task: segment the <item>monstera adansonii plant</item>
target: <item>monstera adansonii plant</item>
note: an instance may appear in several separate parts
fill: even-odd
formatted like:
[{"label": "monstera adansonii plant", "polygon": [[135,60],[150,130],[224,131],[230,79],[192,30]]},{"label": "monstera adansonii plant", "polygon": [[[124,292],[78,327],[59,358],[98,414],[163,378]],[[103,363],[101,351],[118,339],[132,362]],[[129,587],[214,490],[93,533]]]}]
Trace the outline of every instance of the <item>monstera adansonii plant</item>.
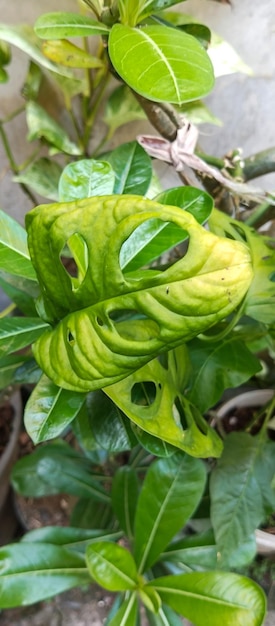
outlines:
[{"label": "monstera adansonii plant", "polygon": [[[222,442],[184,397],[181,383],[185,344],[231,314],[242,301],[251,283],[253,274],[250,251],[244,243],[217,236],[201,226],[191,214],[174,206],[168,206],[137,196],[109,195],[63,204],[43,205],[32,210],[26,217],[29,251],[40,284],[41,294],[38,306],[39,314],[49,325],[33,346],[34,355],[43,372],[59,387],[81,394],[101,389],[142,429],[197,456],[219,455]],[[171,226],[182,231],[182,238],[185,242],[185,254],[176,262],[162,266],[146,267],[127,272],[127,258],[148,225]],[[153,384],[153,398],[144,406],[136,404],[133,390],[137,382]],[[69,248],[78,269],[73,276],[64,266],[63,258]],[[175,397],[184,407],[187,425],[183,428],[178,414],[174,409]],[[168,367],[160,357],[168,352]]]}]

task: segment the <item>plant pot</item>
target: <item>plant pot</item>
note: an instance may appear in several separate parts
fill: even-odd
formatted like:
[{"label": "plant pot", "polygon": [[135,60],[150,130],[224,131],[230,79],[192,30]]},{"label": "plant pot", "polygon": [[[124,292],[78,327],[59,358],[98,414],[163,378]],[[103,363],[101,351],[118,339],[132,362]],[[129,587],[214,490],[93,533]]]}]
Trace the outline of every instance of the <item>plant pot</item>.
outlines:
[{"label": "plant pot", "polygon": [[12,389],[7,392],[2,393],[0,399],[0,415],[4,410],[12,413],[12,423],[10,431],[10,435],[6,446],[0,458],[0,521],[1,525],[0,544],[4,543],[5,541],[4,521],[8,519],[9,511],[6,507],[8,497],[10,488],[10,474],[18,453],[19,441],[19,437],[22,420],[22,407],[21,398],[19,390]]},{"label": "plant pot", "polygon": [[[236,408],[255,407],[260,407],[265,405],[270,400],[271,400],[274,394],[274,390],[270,389],[266,389],[262,390],[252,390],[235,396],[226,402],[218,409],[217,414],[218,419],[224,419],[232,409]],[[258,554],[267,555],[275,554],[275,534],[261,530],[256,530],[256,541]]]}]

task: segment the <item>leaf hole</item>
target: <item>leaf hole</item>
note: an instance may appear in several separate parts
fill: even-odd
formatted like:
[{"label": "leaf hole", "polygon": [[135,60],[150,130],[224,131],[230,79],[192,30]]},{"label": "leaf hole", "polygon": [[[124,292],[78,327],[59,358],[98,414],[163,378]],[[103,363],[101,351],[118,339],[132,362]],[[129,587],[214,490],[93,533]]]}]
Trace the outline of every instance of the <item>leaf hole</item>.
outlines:
[{"label": "leaf hole", "polygon": [[275,272],[273,272],[268,276],[270,277],[268,277],[271,282],[275,282]]},{"label": "leaf hole", "polygon": [[88,248],[86,242],[82,236],[75,232],[67,241],[60,253],[60,261],[64,268],[72,283],[72,288],[75,292],[80,286],[84,280],[88,269]]},{"label": "leaf hole", "polygon": [[145,315],[140,311],[132,309],[116,309],[108,312],[109,319],[111,320],[116,331],[123,339],[125,339],[137,342],[146,341],[144,342],[150,341],[158,337],[160,332],[159,326],[156,322]]},{"label": "leaf hole", "polygon": [[103,320],[98,315],[96,319],[98,325],[102,327],[104,324]]},{"label": "leaf hole", "polygon": [[172,410],[173,412],[173,416],[176,422],[182,426],[183,430],[187,430],[188,429],[188,425],[183,407],[179,397],[176,397],[174,403]]},{"label": "leaf hole", "polygon": [[155,383],[152,381],[144,381],[142,382],[138,382],[134,384],[131,390],[131,402],[136,405],[141,406],[148,406],[152,405],[156,398],[157,391]]},{"label": "leaf hole", "polygon": [[75,338],[73,334],[69,328],[67,330],[67,340],[70,345],[73,345],[75,342]]}]

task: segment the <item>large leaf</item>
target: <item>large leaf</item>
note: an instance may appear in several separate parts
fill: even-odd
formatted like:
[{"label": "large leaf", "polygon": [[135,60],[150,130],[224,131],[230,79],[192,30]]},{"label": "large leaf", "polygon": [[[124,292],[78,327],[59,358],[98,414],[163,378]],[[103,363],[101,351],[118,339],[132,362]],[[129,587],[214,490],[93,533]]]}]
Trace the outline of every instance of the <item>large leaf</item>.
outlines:
[{"label": "large leaf", "polygon": [[187,397],[203,412],[216,404],[226,389],[239,386],[261,370],[261,366],[260,362],[250,351],[246,346],[244,342],[237,337],[231,335],[222,340],[215,342],[207,342],[196,339],[189,343],[192,371],[192,375],[188,386],[190,390]]},{"label": "large leaf", "polygon": [[108,34],[109,30],[108,27],[101,23],[84,15],[80,15],[76,13],[62,12],[54,12],[41,15],[37,20],[34,27],[36,35],[45,39],[63,39],[69,37],[85,37],[91,35]]},{"label": "large leaf", "polygon": [[86,549],[87,545],[94,542],[98,542],[98,540],[115,541],[121,537],[121,532],[116,532],[104,531],[99,529],[95,530],[70,527],[46,526],[47,527],[38,528],[28,532],[22,537],[21,542],[26,542],[34,544],[41,543],[61,546],[71,550],[82,551]]},{"label": "large leaf", "polygon": [[44,332],[48,325],[38,318],[20,317],[10,317],[6,318],[0,319],[0,356],[5,353],[8,354],[21,349],[29,345],[39,337]]},{"label": "large leaf", "polygon": [[210,483],[211,505],[211,517],[217,546],[219,553],[219,563],[221,567],[235,567],[242,566],[242,561],[248,558],[252,558],[255,551],[255,541],[251,545],[250,554],[240,554],[240,549],[245,542],[251,542],[251,535],[265,518],[268,508],[270,512],[275,506],[275,493],[270,486],[275,473],[275,442],[266,442],[264,436],[253,437],[245,433],[233,433],[226,437],[223,454],[212,473]]},{"label": "large leaf", "polygon": [[36,281],[35,272],[30,260],[27,244],[27,237],[26,232],[18,222],[2,211],[0,209],[0,269],[12,274]]},{"label": "large leaf", "polygon": [[115,174],[115,180],[114,193],[119,194],[133,194],[145,195],[150,185],[152,174],[152,167],[150,158],[142,147],[135,141],[116,147],[112,152],[105,154],[103,159],[110,164]]},{"label": "large leaf", "polygon": [[266,599],[263,590],[250,579],[230,573],[218,572],[211,572],[201,573],[195,572],[188,574],[159,578],[150,582],[148,586],[153,586],[159,594],[162,600],[192,622],[196,626],[204,626],[208,624],[212,626],[219,626],[223,624],[230,626],[261,626],[264,620],[266,607]]},{"label": "large leaf", "polygon": [[[163,449],[163,442],[166,442],[183,450],[196,457],[220,456],[222,448],[222,442],[215,432],[206,422],[195,405],[191,404],[184,394],[185,386],[185,380],[189,366],[188,354],[185,346],[181,346],[175,350],[168,353],[167,363],[162,364],[158,360],[154,360],[116,384],[107,387],[103,390],[123,412],[141,429],[159,439],[161,445],[160,456],[168,456]],[[159,451],[155,450],[155,454]]]},{"label": "large leaf", "polygon": [[28,140],[31,141],[38,139],[45,139],[49,144],[54,146],[57,150],[70,155],[81,155],[81,150],[75,143],[71,141],[65,130],[48,114],[44,108],[34,101],[29,101],[26,106],[26,118],[29,131],[28,136]]},{"label": "large leaf", "polygon": [[122,546],[107,542],[96,542],[87,546],[86,555],[87,565],[92,578],[102,587],[111,591],[121,591],[135,589],[138,581],[138,577],[135,562],[131,554]]},{"label": "large leaf", "polygon": [[178,454],[168,459],[159,459],[152,464],[147,473],[139,499],[137,509],[135,521],[135,556],[138,567],[141,573],[150,567],[157,559],[159,555],[175,535],[186,523],[196,508],[204,490],[206,476],[204,466],[201,461],[182,454]]},{"label": "large leaf", "polygon": [[213,72],[211,62],[201,44],[193,37],[187,34],[165,26],[147,26],[137,29],[117,23],[111,30],[109,41],[109,53],[113,66],[121,77],[133,90],[151,100],[179,104],[188,101],[194,100],[206,95],[212,89],[214,82]]},{"label": "large leaf", "polygon": [[59,201],[63,202],[96,196],[112,194],[114,189],[115,181],[115,174],[111,166],[107,162],[90,159],[85,159],[73,163],[69,163],[64,169],[59,180]]},{"label": "large leaf", "polygon": [[177,573],[195,571],[199,571],[212,570],[216,569],[217,559],[217,549],[214,538],[213,532],[212,530],[199,535],[189,535],[170,544],[165,551],[160,555],[159,560],[163,561],[166,567],[170,573]]},{"label": "large leaf", "polygon": [[[129,271],[135,270],[151,262],[156,259],[162,254],[183,241],[188,238],[188,234],[184,232],[181,228],[172,223],[168,224],[158,219],[154,219],[144,223],[130,236],[122,246],[120,258],[121,265]],[[200,224],[205,223],[211,212],[213,205],[213,200],[209,195],[197,188],[185,186],[170,189],[159,194],[155,199],[158,202],[165,205],[173,205],[185,210],[193,215]]]},{"label": "large leaf", "polygon": [[78,414],[85,401],[85,394],[76,392],[71,393],[54,385],[47,377],[43,375],[33,391],[26,405],[24,419],[26,429],[35,444],[54,438],[59,436]]},{"label": "large leaf", "polygon": [[86,418],[81,415],[77,422],[81,422],[81,426],[85,420],[87,424],[87,428],[93,435],[98,445],[99,446],[110,453],[116,453],[128,450],[135,446],[137,442],[136,438],[132,431],[128,418],[119,410],[118,406],[114,403],[101,391],[95,391],[88,395],[87,400],[87,406],[88,414]]},{"label": "large leaf", "polygon": [[12,472],[12,482],[15,490],[24,496],[29,497],[38,497],[46,495],[54,495],[60,493],[67,493],[79,497],[88,498],[92,498],[100,502],[109,503],[110,498],[98,482],[92,475],[89,462],[64,444],[57,444],[55,443],[40,447],[33,453],[20,459],[15,465]]},{"label": "large leaf", "polygon": [[[66,204],[42,205],[26,215],[31,257],[43,291],[44,308],[52,319],[63,318],[55,329],[45,332],[34,346],[34,353],[40,367],[58,386],[77,391],[94,390],[123,379],[159,354],[190,339],[225,317],[234,310],[243,298],[251,282],[252,276],[249,251],[242,243],[219,238],[203,229],[191,214],[174,207],[168,207],[137,196],[103,196]],[[136,274],[123,274],[119,261],[120,247],[140,224],[153,218],[173,223],[189,233],[189,244],[186,256],[164,271],[147,269]],[[76,235],[85,243],[88,272],[72,279],[60,260],[61,253],[72,235]]]},{"label": "large leaf", "polygon": [[134,469],[126,465],[117,470],[114,477],[112,487],[112,500],[113,508],[118,519],[120,526],[124,531],[126,535],[130,540],[133,539],[135,514],[139,491],[137,475]]},{"label": "large leaf", "polygon": [[23,183],[31,187],[36,192],[43,196],[52,200],[58,200],[58,184],[62,171],[61,165],[45,157],[42,157],[30,165],[25,171],[14,177],[13,181]]},{"label": "large leaf", "polygon": [[48,544],[37,544],[22,543],[10,545],[0,549],[0,608],[9,608],[29,605],[50,597],[76,586],[82,585],[90,582],[90,577],[84,560],[82,556],[59,546],[55,546]]}]

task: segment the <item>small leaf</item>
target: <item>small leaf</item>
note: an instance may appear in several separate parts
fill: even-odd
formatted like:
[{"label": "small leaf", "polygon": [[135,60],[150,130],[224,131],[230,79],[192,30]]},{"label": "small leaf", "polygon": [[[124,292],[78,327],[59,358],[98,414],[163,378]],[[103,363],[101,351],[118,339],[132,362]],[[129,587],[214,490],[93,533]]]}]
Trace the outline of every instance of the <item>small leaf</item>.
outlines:
[{"label": "small leaf", "polygon": [[262,589],[250,579],[231,573],[217,572],[195,573],[174,576],[169,576],[153,580],[149,583],[159,594],[162,600],[185,617],[193,622],[198,626],[205,626],[206,615],[210,626],[220,626],[224,624],[230,626],[262,626],[266,609],[266,598]]},{"label": "small leaf", "polygon": [[213,114],[211,110],[207,107],[203,101],[195,101],[190,103],[186,103],[180,107],[180,112],[193,124],[198,125],[203,123],[207,123],[212,124],[217,126],[221,126],[223,125],[222,121]]},{"label": "small leaf", "polygon": [[150,611],[146,610],[146,615],[148,620],[149,626],[182,626],[182,620],[175,611],[168,606],[163,603],[158,614],[154,614]]},{"label": "small leaf", "polygon": [[24,363],[26,358],[21,355],[12,355],[0,359],[0,390],[1,390],[7,387],[11,384],[14,384],[15,380],[15,375],[18,368]]},{"label": "small leaf", "polygon": [[93,579],[102,587],[110,591],[121,591],[135,589],[137,585],[137,572],[135,563],[131,554],[123,547],[119,545],[106,542],[98,542],[88,546],[86,553],[86,557],[88,569]]},{"label": "small leaf", "polygon": [[69,163],[64,169],[59,180],[59,201],[69,201],[96,196],[108,195],[113,193],[115,182],[115,174],[110,164],[106,162],[89,159],[85,159],[73,163]]},{"label": "small leaf", "polygon": [[112,503],[114,511],[119,521],[120,526],[124,531],[129,539],[133,538],[134,521],[139,491],[139,488],[137,475],[134,469],[128,466],[122,466],[116,472],[113,480],[112,489]]},{"label": "small leaf", "polygon": [[26,232],[22,226],[7,214],[0,210],[0,269],[6,272],[35,281],[36,277],[35,271],[30,260],[27,242],[27,236]]},{"label": "small leaf", "polygon": [[13,178],[14,182],[19,182],[29,186],[37,193],[46,198],[53,200],[58,200],[58,185],[62,170],[61,166],[57,163],[45,157],[42,157],[33,163],[23,172]]},{"label": "small leaf", "polygon": [[24,418],[26,430],[35,444],[57,437],[64,432],[65,429],[78,414],[85,401],[85,394],[81,393],[71,393],[54,385],[47,377],[43,375],[33,391],[26,405]]},{"label": "small leaf", "polygon": [[212,31],[211,36],[211,43],[208,50],[209,56],[213,64],[215,76],[216,77],[222,76],[238,72],[244,73],[249,75],[253,75],[253,72],[249,66],[244,63],[232,46],[218,35]]},{"label": "small leaf", "polygon": [[[9,274],[0,270],[0,286],[10,299],[18,308],[21,311],[26,315],[34,318],[37,314],[35,303],[35,298],[39,297],[39,284],[34,280],[25,278],[15,274]],[[20,273],[20,263],[18,263],[18,270]]]},{"label": "small leaf", "polygon": [[212,570],[216,569],[217,563],[217,548],[215,544],[213,531],[211,530],[199,535],[191,535],[175,541],[168,546],[164,552],[160,555],[159,559],[163,562],[170,573],[175,573],[195,571],[199,571]]},{"label": "small leaf", "polygon": [[101,68],[105,66],[102,60],[89,54],[89,53],[70,42],[65,39],[60,40],[46,41],[43,45],[43,51],[46,57],[57,63],[64,65],[65,67],[80,68]]},{"label": "small leaf", "polygon": [[61,39],[69,37],[85,37],[91,35],[106,35],[109,31],[108,27],[103,24],[84,15],[80,15],[76,13],[62,12],[53,12],[41,15],[36,21],[34,29],[37,36],[46,39]]},{"label": "small leaf", "polygon": [[212,67],[210,60],[200,43],[194,37],[165,26],[146,26],[136,29],[117,23],[111,30],[109,41],[109,53],[113,66],[124,81],[138,93],[153,101],[164,101],[177,104],[197,99],[207,94],[212,89],[214,82]]},{"label": "small leaf", "polygon": [[116,612],[110,620],[106,621],[106,626],[136,626],[137,622],[138,614],[138,606],[135,592],[132,592],[127,599],[123,601],[123,602]]},{"label": "small leaf", "polygon": [[162,551],[175,535],[186,523],[196,508],[202,495],[205,484],[205,471],[203,463],[199,460],[183,454],[177,454],[167,459],[159,459],[152,464],[148,470],[138,502],[135,523],[135,556],[137,564],[141,573],[150,567],[156,560]]},{"label": "small leaf", "polygon": [[48,328],[48,324],[46,324],[38,318],[18,317],[9,317],[0,319],[0,355],[12,353],[29,345],[34,341]]},{"label": "small leaf", "polygon": [[141,600],[145,607],[151,611],[156,614],[158,614],[161,607],[161,600],[156,590],[151,587],[147,586],[140,588],[139,591],[139,595]]},{"label": "small leaf", "polygon": [[0,608],[9,608],[29,605],[51,597],[73,587],[83,585],[90,582],[90,577],[83,558],[80,554],[69,551],[62,547],[58,546],[39,544],[18,543],[0,549],[0,585],[1,589],[0,602]]},{"label": "small leaf", "polygon": [[114,193],[119,194],[130,194],[134,193],[140,195],[145,195],[150,185],[152,174],[152,169],[151,160],[143,148],[135,141],[116,147],[112,152],[105,154],[104,159],[110,164],[115,174],[115,180]]},{"label": "small leaf", "polygon": [[126,124],[133,121],[146,119],[146,115],[131,91],[126,85],[121,85],[112,92],[107,102],[105,113],[103,119],[109,128],[108,136],[112,136],[117,129]]},{"label": "small leaf", "polygon": [[72,155],[81,155],[81,150],[77,145],[71,141],[66,132],[40,105],[33,101],[29,101],[26,106],[26,117],[29,131],[28,140],[31,141],[42,138],[55,147],[59,151]]}]

